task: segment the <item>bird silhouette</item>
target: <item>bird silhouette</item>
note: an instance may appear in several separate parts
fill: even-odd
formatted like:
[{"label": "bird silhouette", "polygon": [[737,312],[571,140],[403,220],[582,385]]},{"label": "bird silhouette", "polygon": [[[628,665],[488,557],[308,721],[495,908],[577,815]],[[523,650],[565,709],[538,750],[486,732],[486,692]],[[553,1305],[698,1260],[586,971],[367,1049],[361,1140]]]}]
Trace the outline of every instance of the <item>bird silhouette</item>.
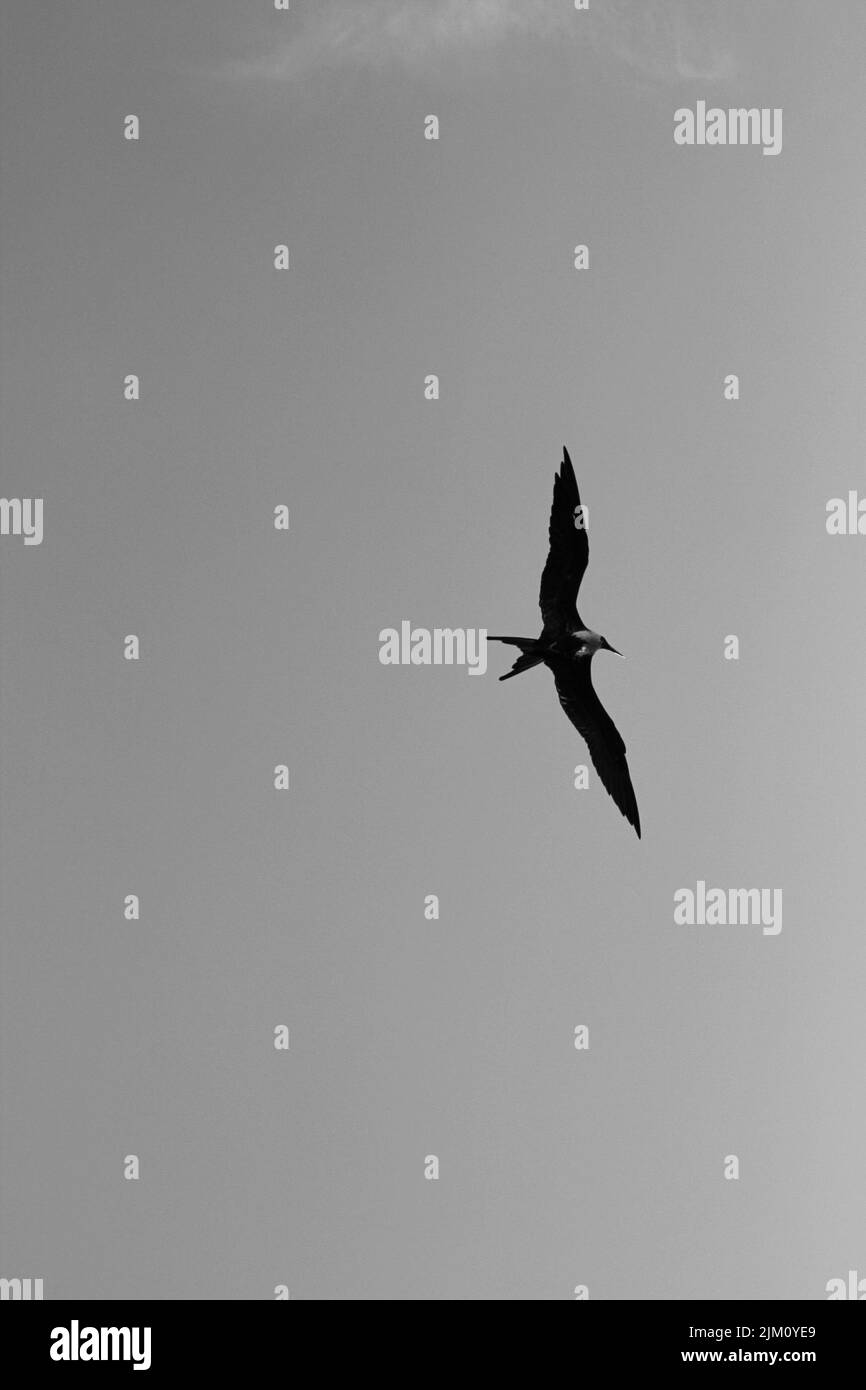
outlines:
[{"label": "bird silhouette", "polygon": [[591,659],[599,649],[621,654],[601,635],[586,627],[576,609],[577,595],[588,564],[589,551],[585,517],[570,456],[564,446],[562,466],[555,478],[549,528],[550,550],[542,573],[539,601],[544,628],[537,639],[495,635],[489,639],[518,647],[521,653],[509,672],[498,679],[506,680],[543,663],[552,671],[559,700],[564,712],[586,742],[597,774],[615,803],[640,838],[641,832],[638,808],[627,765],[625,744],[591,682]]}]

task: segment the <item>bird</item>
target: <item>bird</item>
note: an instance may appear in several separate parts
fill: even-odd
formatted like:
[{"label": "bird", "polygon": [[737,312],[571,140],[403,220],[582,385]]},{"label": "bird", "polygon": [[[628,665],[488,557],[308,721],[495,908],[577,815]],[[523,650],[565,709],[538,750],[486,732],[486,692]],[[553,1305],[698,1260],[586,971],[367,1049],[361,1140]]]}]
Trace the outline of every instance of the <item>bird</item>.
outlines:
[{"label": "bird", "polygon": [[641,838],[640,816],[628,768],[625,743],[594,689],[591,678],[591,661],[599,650],[621,655],[604,636],[586,627],[577,610],[577,595],[588,564],[589,552],[586,518],[568,448],[564,447],[562,465],[555,476],[549,526],[549,552],[542,572],[539,601],[543,625],[540,637],[533,639],[514,636],[492,636],[488,639],[516,647],[521,651],[510,671],[498,678],[505,681],[543,663],[552,672],[559,701],[566,715],[585,740],[598,777],[627,821]]}]

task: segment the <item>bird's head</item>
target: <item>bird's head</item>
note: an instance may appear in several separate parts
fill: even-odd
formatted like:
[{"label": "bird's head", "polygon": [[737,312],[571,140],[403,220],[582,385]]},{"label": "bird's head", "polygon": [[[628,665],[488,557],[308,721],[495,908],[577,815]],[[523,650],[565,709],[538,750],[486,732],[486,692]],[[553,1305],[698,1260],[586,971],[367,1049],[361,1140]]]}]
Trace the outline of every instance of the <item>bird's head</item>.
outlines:
[{"label": "bird's head", "polygon": [[620,652],[609,643],[606,638],[602,636],[600,642],[600,648],[611,652],[624,658],[622,653]]}]

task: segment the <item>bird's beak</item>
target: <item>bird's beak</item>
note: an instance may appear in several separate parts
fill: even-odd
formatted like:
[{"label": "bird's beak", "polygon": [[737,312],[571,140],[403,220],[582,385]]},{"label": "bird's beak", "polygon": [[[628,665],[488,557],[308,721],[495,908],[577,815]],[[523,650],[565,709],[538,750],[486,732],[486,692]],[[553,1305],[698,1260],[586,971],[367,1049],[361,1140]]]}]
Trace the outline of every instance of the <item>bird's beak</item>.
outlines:
[{"label": "bird's beak", "polygon": [[622,657],[622,659],[626,659],[622,653],[608,644],[608,649],[613,653]]}]

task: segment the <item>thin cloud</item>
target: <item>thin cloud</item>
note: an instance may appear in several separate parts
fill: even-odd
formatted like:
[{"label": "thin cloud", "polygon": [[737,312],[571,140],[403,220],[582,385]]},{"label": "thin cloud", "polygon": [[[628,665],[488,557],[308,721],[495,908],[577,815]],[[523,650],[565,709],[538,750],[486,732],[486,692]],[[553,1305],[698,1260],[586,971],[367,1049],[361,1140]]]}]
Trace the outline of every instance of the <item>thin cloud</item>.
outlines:
[{"label": "thin cloud", "polygon": [[700,79],[712,82],[731,75],[734,66],[728,52],[717,45],[713,24],[701,24],[680,0],[595,0],[588,12],[575,11],[571,0],[329,0],[308,9],[294,8],[284,17],[291,36],[266,52],[228,62],[218,75],[243,81],[292,82],[319,71],[347,68],[418,68],[455,56],[463,58],[490,51],[519,38],[597,46],[651,79],[669,81]]},{"label": "thin cloud", "polygon": [[321,5],[300,20],[294,36],[267,54],[229,64],[227,75],[279,81],[296,79],[318,68],[416,66],[438,56],[493,48],[512,38],[526,36],[545,38],[568,32],[582,16],[552,0],[353,0]]},{"label": "thin cloud", "polygon": [[724,37],[732,21],[731,0],[724,0],[728,7],[726,13],[717,0],[707,0],[698,8],[692,0],[607,0],[598,10],[598,35],[601,45],[644,76],[663,82],[690,81],[718,82],[735,76],[735,61]]}]

